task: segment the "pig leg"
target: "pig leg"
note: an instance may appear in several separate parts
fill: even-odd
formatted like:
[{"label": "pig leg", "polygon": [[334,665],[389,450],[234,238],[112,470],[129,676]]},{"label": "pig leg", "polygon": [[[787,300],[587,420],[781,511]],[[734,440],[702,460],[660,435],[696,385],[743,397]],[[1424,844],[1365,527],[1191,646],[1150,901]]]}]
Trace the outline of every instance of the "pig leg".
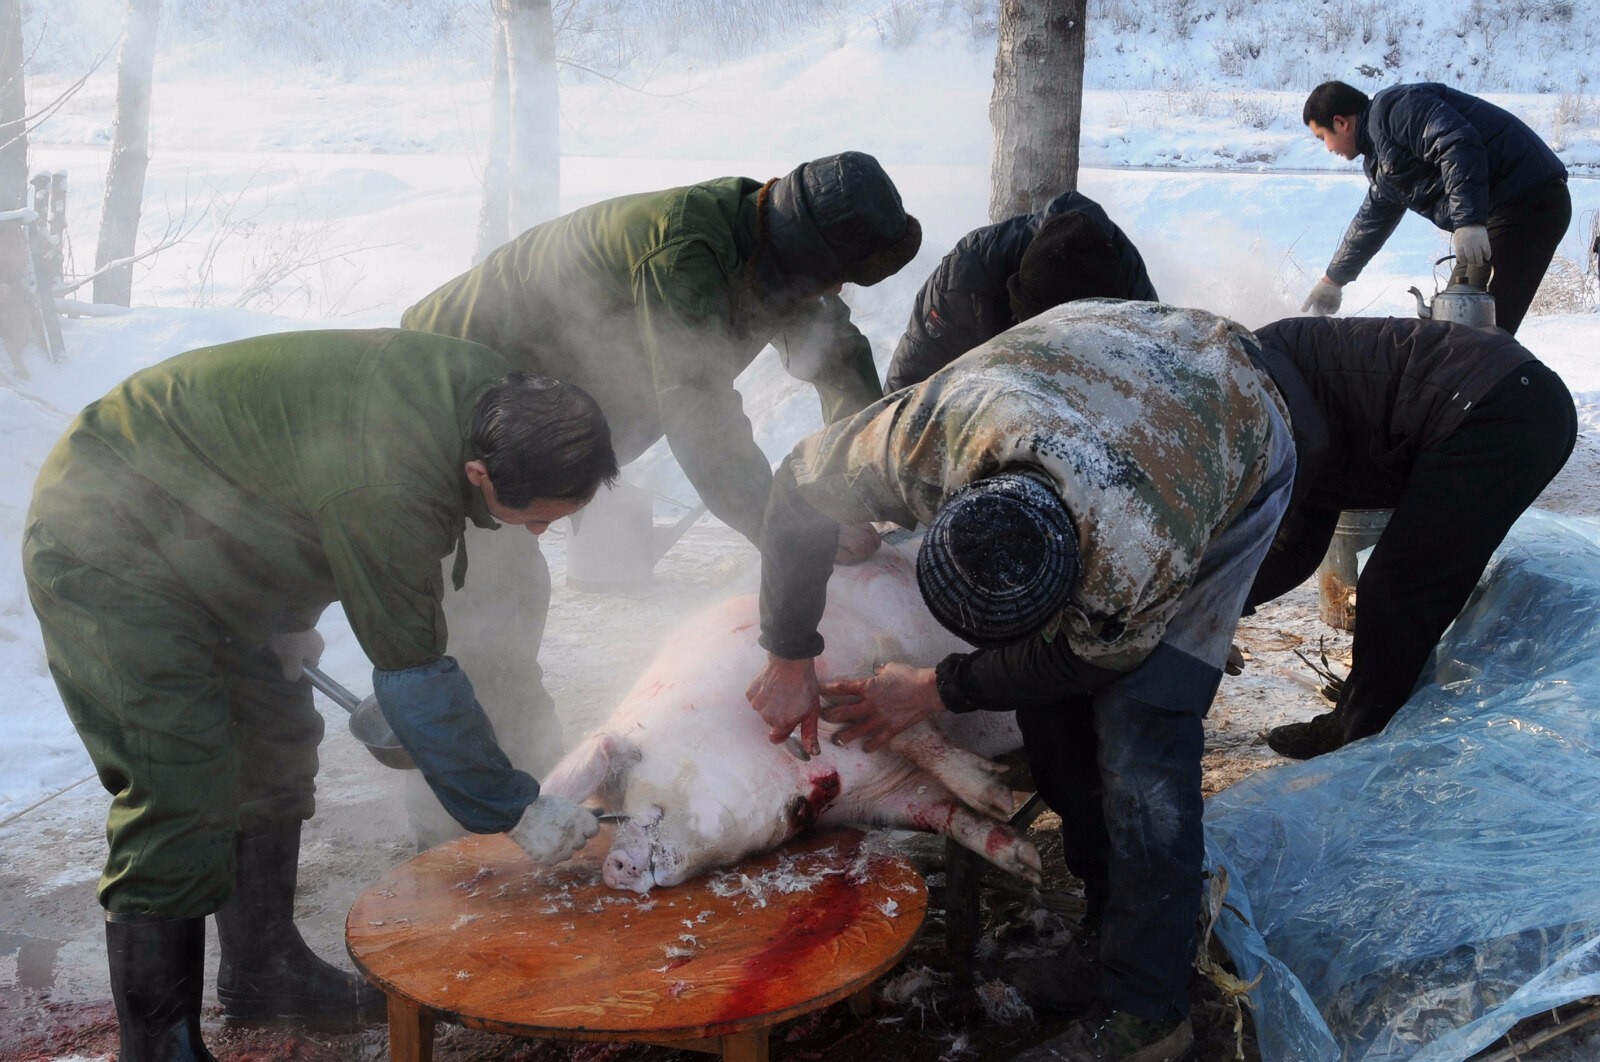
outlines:
[{"label": "pig leg", "polygon": [[639,758],[638,749],[609,733],[602,731],[591,734],[565,755],[541,782],[541,792],[561,796],[578,803],[598,794],[604,802],[614,801],[618,781]]},{"label": "pig leg", "polygon": [[920,775],[873,803],[871,808],[852,812],[845,808],[832,808],[824,817],[823,822],[846,822],[867,820],[878,826],[915,829],[947,836],[995,865],[1036,885],[1042,882],[1042,866],[1038,852],[1031,840],[1004,823],[978,814],[938,783]]},{"label": "pig leg", "polygon": [[936,778],[952,793],[973,809],[994,818],[1006,819],[1013,810],[1012,790],[1000,778],[1006,767],[950,743],[944,734],[926,720],[898,733],[889,743],[889,748]]}]

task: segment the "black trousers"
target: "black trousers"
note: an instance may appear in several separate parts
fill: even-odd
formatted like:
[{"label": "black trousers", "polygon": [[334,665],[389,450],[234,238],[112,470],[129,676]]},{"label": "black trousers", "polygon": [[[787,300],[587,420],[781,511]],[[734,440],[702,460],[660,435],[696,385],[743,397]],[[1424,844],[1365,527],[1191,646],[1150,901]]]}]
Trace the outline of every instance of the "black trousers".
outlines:
[{"label": "black trousers", "polygon": [[1571,199],[1565,180],[1557,180],[1491,212],[1486,224],[1490,243],[1492,274],[1487,291],[1495,299],[1496,325],[1514,334],[1523,320],[1571,219]]},{"label": "black trousers", "polygon": [[[1417,457],[1388,524],[1358,579],[1352,667],[1335,710],[1344,724],[1347,742],[1380,732],[1409,697],[1439,638],[1461,609],[1508,529],[1562,467],[1576,440],[1576,417],[1570,394],[1558,376],[1539,362],[1528,362],[1496,384],[1453,434]],[[1301,505],[1290,508],[1251,588],[1248,607],[1269,601],[1300,584],[1314,572],[1332,537],[1340,510]]]}]

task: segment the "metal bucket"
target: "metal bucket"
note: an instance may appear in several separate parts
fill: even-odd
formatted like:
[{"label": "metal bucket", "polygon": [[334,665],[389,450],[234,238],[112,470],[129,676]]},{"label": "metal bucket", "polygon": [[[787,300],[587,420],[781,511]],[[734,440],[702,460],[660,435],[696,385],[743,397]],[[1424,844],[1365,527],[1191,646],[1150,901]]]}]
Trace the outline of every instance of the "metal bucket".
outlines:
[{"label": "metal bucket", "polygon": [[1356,585],[1359,572],[1359,554],[1377,543],[1392,513],[1390,509],[1347,510],[1340,514],[1327,552],[1317,570],[1319,593],[1319,617],[1329,625],[1340,630],[1354,630],[1356,615]]}]

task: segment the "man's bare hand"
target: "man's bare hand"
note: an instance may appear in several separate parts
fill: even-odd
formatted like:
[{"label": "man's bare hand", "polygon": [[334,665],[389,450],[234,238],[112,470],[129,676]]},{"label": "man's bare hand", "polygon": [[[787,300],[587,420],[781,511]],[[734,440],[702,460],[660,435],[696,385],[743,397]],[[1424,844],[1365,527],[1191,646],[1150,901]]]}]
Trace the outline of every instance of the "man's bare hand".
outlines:
[{"label": "man's bare hand", "polygon": [[867,560],[877,552],[881,544],[881,538],[876,528],[870,523],[841,525],[834,563],[838,565],[853,565]]},{"label": "man's bare hand", "polygon": [[784,742],[797,726],[800,730],[799,739],[804,750],[813,756],[821,752],[818,737],[818,714],[820,706],[820,689],[813,658],[790,660],[769,654],[767,665],[747,687],[746,696],[753,708],[770,727],[769,740],[775,744]]},{"label": "man's bare hand", "polygon": [[945,709],[936,687],[934,668],[914,668],[900,662],[881,665],[870,677],[830,681],[821,687],[821,695],[834,702],[822,712],[827,721],[843,726],[832,740],[844,745],[860,738],[864,751],[872,752],[884,747],[896,734]]}]

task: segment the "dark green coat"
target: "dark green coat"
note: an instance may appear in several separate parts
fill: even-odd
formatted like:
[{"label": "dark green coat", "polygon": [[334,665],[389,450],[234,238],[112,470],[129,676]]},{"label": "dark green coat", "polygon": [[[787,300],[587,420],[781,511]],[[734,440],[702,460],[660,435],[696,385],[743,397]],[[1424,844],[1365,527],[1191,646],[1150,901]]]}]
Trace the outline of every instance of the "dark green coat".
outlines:
[{"label": "dark green coat", "polygon": [[868,342],[849,321],[848,308],[837,296],[810,296],[784,306],[758,295],[749,282],[759,251],[757,209],[761,183],[746,178],[724,178],[700,184],[602,201],[530,229],[405,312],[404,327],[466,338],[501,351],[515,367],[574,383],[595,397],[610,422],[619,461],[630,462],[664,434],[676,458],[711,512],[753,541],[757,539],[771,479],[770,465],[755,442],[733,381],[771,341],[790,374],[817,387],[828,422],[865,407],[882,395]]},{"label": "dark green coat", "polygon": [[436,660],[445,650],[440,560],[457,546],[466,520],[492,525],[480,492],[465,479],[466,434],[475,398],[510,368],[500,354],[450,338],[394,330],[282,333],[189,352],[139,372],[81,413],[44,463],[29,514],[84,561],[138,585],[199,606],[236,638],[258,646],[275,630],[307,627],[327,604],[339,599],[366,654],[378,669],[401,670]]}]

